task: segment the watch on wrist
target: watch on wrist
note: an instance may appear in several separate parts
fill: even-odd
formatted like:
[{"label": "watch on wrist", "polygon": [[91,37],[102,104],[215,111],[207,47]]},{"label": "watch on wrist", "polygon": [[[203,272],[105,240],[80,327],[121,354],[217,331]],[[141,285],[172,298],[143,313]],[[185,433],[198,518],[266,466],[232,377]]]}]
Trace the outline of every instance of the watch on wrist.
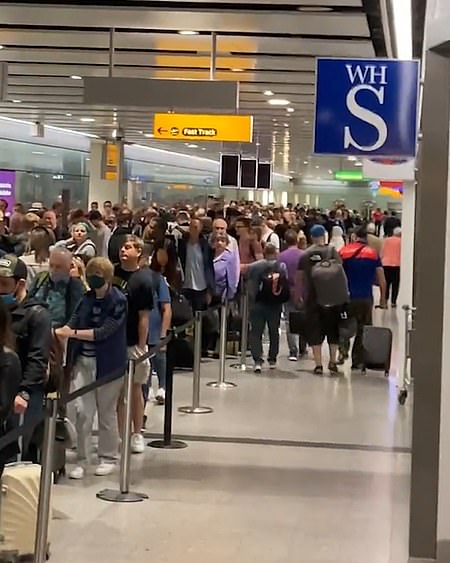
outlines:
[{"label": "watch on wrist", "polygon": [[29,402],[30,398],[30,396],[28,392],[26,391],[20,391],[18,394],[21,398],[27,402]]}]

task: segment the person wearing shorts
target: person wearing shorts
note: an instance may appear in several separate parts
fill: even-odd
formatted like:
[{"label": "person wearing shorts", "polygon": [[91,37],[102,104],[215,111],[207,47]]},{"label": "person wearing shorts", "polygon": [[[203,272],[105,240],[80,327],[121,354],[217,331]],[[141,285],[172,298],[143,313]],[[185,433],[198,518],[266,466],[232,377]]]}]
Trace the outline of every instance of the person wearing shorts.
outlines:
[{"label": "person wearing shorts", "polygon": [[[148,351],[149,324],[149,314],[153,307],[153,286],[151,274],[148,269],[139,267],[144,247],[143,241],[134,235],[127,235],[120,250],[120,264],[115,267],[113,284],[125,293],[128,302],[127,333],[128,360],[136,360]],[[148,359],[135,365],[132,404],[132,413],[133,433],[131,441],[131,448],[133,453],[143,453],[145,448],[142,430],[144,419],[144,400],[142,392],[142,385],[146,384],[150,373],[150,363]],[[118,404],[118,412],[119,428],[123,431],[124,415],[123,394]]]},{"label": "person wearing shorts", "polygon": [[[312,245],[307,249],[300,259],[298,267],[298,281],[305,289],[305,303],[308,320],[307,339],[313,350],[315,364],[314,373],[318,375],[323,375],[322,352],[322,345],[326,338],[329,348],[329,361],[328,368],[331,374],[338,374],[337,356],[339,341],[339,326],[342,306],[323,307],[318,304],[311,277],[311,273],[314,266],[330,256],[330,251],[326,241],[326,230],[322,225],[316,224],[310,230]],[[339,255],[334,247],[332,247],[331,259],[341,262]]]}]

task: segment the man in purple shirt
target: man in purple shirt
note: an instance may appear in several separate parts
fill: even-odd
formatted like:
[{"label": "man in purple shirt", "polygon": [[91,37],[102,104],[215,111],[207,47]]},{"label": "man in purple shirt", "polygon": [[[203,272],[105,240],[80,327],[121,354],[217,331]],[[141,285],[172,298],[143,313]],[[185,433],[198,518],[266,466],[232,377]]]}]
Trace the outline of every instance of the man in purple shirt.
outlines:
[{"label": "man in purple shirt", "polygon": [[289,360],[296,361],[300,355],[304,354],[307,349],[304,340],[300,335],[298,345],[295,335],[291,334],[289,328],[289,314],[297,309],[296,305],[301,299],[304,288],[298,287],[298,277],[296,274],[300,259],[305,252],[297,247],[297,232],[291,229],[285,232],[285,241],[288,248],[279,254],[278,261],[285,264],[288,274],[288,281],[291,293],[291,297],[289,301],[285,303],[283,307],[286,324],[286,334],[289,351]]}]

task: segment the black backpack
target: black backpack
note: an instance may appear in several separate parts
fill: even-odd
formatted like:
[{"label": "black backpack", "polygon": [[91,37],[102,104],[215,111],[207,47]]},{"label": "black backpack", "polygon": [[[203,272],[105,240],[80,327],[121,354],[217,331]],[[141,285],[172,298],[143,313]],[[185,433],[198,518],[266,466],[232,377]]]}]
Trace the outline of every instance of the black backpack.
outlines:
[{"label": "black backpack", "polygon": [[280,305],[286,302],[290,299],[290,290],[286,273],[285,271],[277,267],[268,270],[262,274],[258,288],[258,291],[256,295],[256,301],[268,304]]}]

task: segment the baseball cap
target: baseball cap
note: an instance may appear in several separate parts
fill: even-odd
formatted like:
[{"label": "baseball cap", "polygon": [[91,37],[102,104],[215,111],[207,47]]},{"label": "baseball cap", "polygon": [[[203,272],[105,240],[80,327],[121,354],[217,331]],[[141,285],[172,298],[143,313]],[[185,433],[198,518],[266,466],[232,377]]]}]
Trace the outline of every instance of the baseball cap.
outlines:
[{"label": "baseball cap", "polygon": [[310,234],[311,238],[320,238],[325,236],[326,235],[326,231],[324,227],[322,225],[316,224],[310,230]]},{"label": "baseball cap", "polygon": [[20,260],[16,255],[8,254],[0,258],[0,277],[14,278],[27,280],[27,268],[24,262]]}]

